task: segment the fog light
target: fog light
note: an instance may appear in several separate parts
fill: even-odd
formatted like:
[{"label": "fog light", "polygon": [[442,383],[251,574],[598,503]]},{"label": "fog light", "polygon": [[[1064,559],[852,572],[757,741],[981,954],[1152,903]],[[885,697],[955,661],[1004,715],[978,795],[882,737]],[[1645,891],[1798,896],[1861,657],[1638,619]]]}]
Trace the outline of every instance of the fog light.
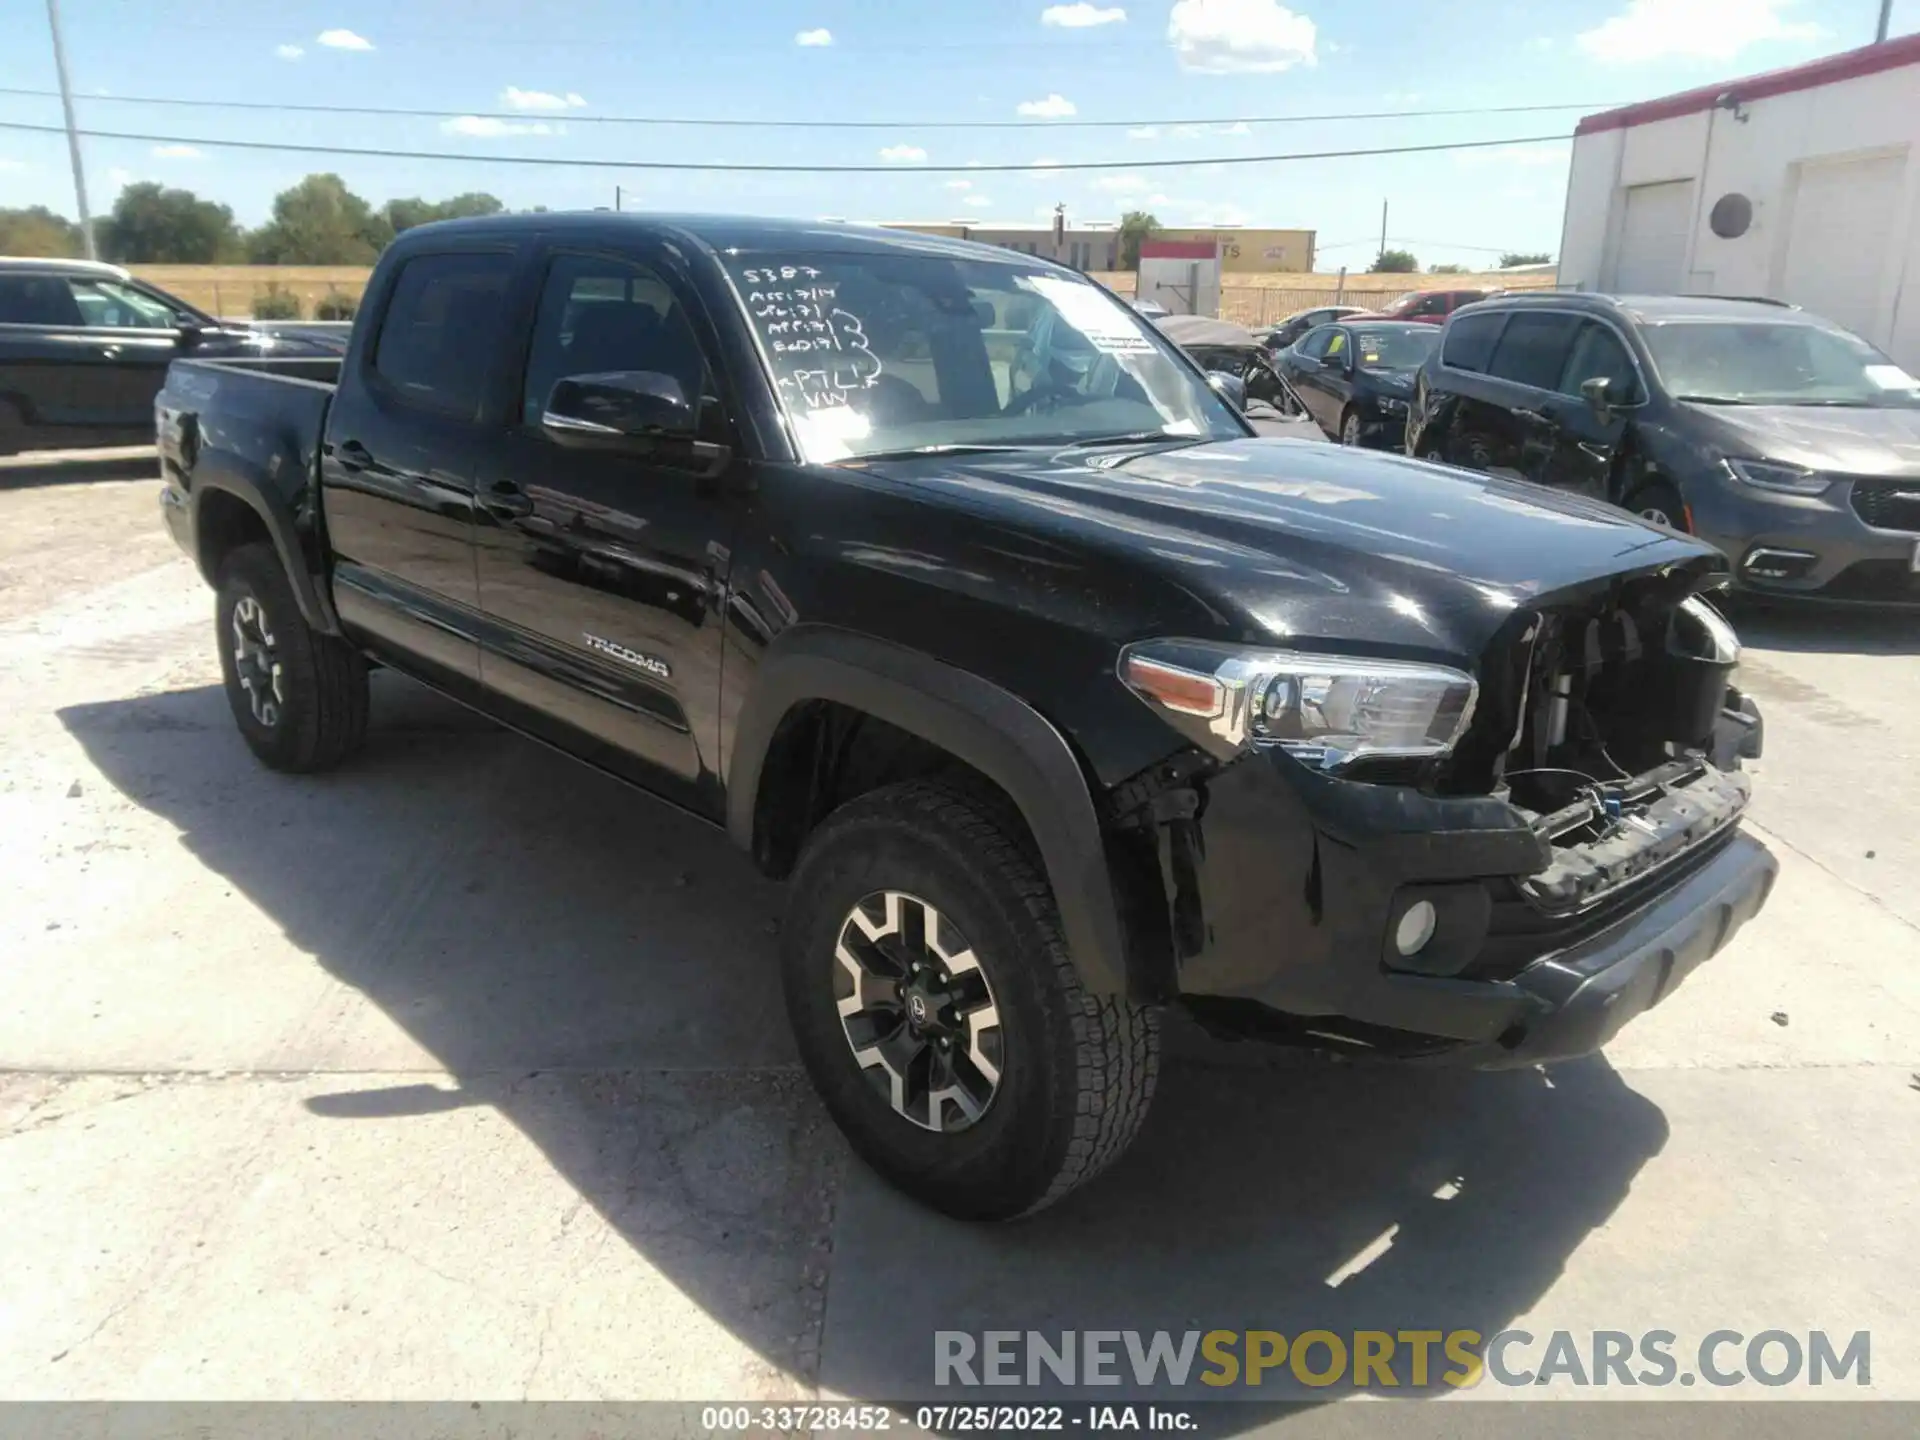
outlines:
[{"label": "fog light", "polygon": [[1434,935],[1437,922],[1436,907],[1428,900],[1419,900],[1408,907],[1403,913],[1397,925],[1394,938],[1396,948],[1402,957],[1413,956],[1427,945]]},{"label": "fog light", "polygon": [[1751,578],[1784,581],[1799,579],[1809,572],[1817,562],[1818,557],[1811,552],[1770,547],[1758,547],[1748,553],[1742,564],[1743,572]]}]

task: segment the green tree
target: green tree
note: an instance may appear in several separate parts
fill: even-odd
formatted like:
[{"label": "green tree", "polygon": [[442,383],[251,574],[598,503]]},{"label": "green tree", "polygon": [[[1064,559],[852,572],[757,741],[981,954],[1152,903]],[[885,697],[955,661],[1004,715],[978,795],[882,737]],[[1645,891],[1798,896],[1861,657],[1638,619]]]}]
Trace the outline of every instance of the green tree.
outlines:
[{"label": "green tree", "polygon": [[110,215],[99,222],[98,242],[104,257],[126,263],[207,264],[238,259],[245,252],[242,237],[229,207],[201,199],[185,189],[167,189],[151,181],[127,185],[120,193]]},{"label": "green tree", "polygon": [[1501,255],[1498,265],[1502,269],[1519,266],[1551,263],[1552,255],[1546,252],[1509,252]]},{"label": "green tree", "polygon": [[1467,266],[1457,263],[1435,263],[1428,266],[1428,273],[1449,275],[1469,273]]},{"label": "green tree", "polygon": [[1388,249],[1381,252],[1369,267],[1371,273],[1413,273],[1419,270],[1419,264],[1415,256],[1409,251]]},{"label": "green tree", "polygon": [[251,235],[249,247],[253,261],[270,264],[370,265],[394,234],[386,214],[377,212],[335,173],[311,174],[274,198],[271,221]]},{"label": "green tree", "polygon": [[1139,255],[1142,244],[1161,228],[1160,222],[1151,213],[1137,210],[1126,212],[1118,227],[1120,246],[1120,263],[1124,269],[1137,271],[1139,267]]},{"label": "green tree", "polygon": [[41,206],[22,209],[0,209],[0,255],[61,258],[79,256],[84,249],[78,224]]},{"label": "green tree", "polygon": [[419,225],[442,220],[499,214],[506,210],[504,202],[487,192],[467,192],[436,203],[416,197],[390,199],[382,209],[392,230],[396,234]]}]

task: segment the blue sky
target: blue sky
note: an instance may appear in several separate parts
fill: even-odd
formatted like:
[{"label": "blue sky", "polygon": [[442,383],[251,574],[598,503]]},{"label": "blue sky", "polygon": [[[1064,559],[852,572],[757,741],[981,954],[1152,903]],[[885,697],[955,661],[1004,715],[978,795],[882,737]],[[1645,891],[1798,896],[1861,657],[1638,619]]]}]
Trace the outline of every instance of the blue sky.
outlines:
[{"label": "blue sky", "polygon": [[[1563,140],[1488,151],[1207,168],[1208,157],[1488,139],[1566,136],[1581,111],[1192,128],[1066,129],[1059,121],[1259,116],[1573,103],[1599,108],[1805,60],[1871,40],[1879,0],[1274,0],[577,0],[565,4],[467,0],[61,0],[81,126],[161,136],[291,141],[472,155],[887,165],[883,174],[793,176],[618,171],[278,154],[94,137],[84,142],[91,195],[99,213],[131,179],[179,184],[231,205],[243,224],[263,220],[273,194],[312,170],[335,169],[369,199],[487,189],[516,207],[608,205],[619,183],[632,206],[894,219],[1036,222],[1061,201],[1075,220],[1115,219],[1126,208],[1147,207],[1169,224],[1236,222],[1317,229],[1324,268],[1366,264],[1377,245],[1381,200],[1391,200],[1389,232],[1427,263],[1482,261],[1498,250],[1556,248],[1568,148]],[[0,130],[0,205],[45,204],[71,215],[74,201],[61,137]],[[0,86],[51,90],[56,83],[42,0],[0,0]],[[392,106],[452,111],[445,119],[152,108],[109,98],[152,95]],[[876,130],[704,129],[593,124],[594,114],[890,122]],[[1128,169],[1097,173],[928,175],[928,165],[1126,160]],[[57,100],[0,94],[0,121],[58,124]],[[1025,130],[938,130],[927,122],[1039,120]],[[1920,0],[1895,0],[1893,33],[1920,31]]]}]

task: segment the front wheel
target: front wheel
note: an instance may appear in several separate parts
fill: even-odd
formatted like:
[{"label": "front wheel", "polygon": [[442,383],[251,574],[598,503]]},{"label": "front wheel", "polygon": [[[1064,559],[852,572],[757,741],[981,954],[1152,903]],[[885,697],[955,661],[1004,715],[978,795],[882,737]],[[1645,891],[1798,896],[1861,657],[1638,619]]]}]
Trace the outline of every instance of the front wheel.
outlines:
[{"label": "front wheel", "polygon": [[964,1220],[1006,1220],[1047,1206],[1104,1169],[1128,1146],[1145,1116],[1158,1074],[1159,1012],[1085,991],[1069,958],[1048,884],[1018,839],[1018,826],[987,799],[935,782],[907,782],[863,795],[828,818],[810,839],[792,878],[782,957],[787,1006],[803,1060],[827,1107],[861,1157],[892,1184],[935,1209]]},{"label": "front wheel", "polygon": [[1690,532],[1690,525],[1684,501],[1675,487],[1663,481],[1655,481],[1642,486],[1633,492],[1624,503],[1624,507],[1641,518],[1677,531]]},{"label": "front wheel", "polygon": [[1339,438],[1341,444],[1357,448],[1363,444],[1361,418],[1356,410],[1350,408],[1344,412],[1341,423]]},{"label": "front wheel", "polygon": [[271,768],[292,772],[315,772],[337,764],[364,741],[369,705],[367,666],[345,640],[313,630],[306,623],[277,554],[269,544],[257,543],[237,547],[220,566],[217,585],[216,622],[225,691],[238,728],[252,752]]}]

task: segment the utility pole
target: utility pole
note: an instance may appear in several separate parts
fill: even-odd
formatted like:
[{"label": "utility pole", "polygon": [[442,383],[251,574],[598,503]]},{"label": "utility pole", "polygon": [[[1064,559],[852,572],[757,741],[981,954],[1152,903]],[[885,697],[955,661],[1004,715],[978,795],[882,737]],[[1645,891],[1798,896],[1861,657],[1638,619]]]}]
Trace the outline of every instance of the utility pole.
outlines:
[{"label": "utility pole", "polygon": [[1388,213],[1388,200],[1383,199],[1381,231],[1379,254],[1384,255],[1387,247]]},{"label": "utility pole", "polygon": [[1892,6],[1892,0],[1881,0],[1879,19],[1875,44],[1885,43],[1888,39]]},{"label": "utility pole", "polygon": [[617,184],[616,187],[614,211],[619,213],[622,209],[622,187]]},{"label": "utility pole", "polygon": [[98,258],[93,226],[87,198],[82,157],[58,14],[58,0],[47,0],[47,9],[57,73],[64,113],[79,220],[86,257],[91,260]]}]

